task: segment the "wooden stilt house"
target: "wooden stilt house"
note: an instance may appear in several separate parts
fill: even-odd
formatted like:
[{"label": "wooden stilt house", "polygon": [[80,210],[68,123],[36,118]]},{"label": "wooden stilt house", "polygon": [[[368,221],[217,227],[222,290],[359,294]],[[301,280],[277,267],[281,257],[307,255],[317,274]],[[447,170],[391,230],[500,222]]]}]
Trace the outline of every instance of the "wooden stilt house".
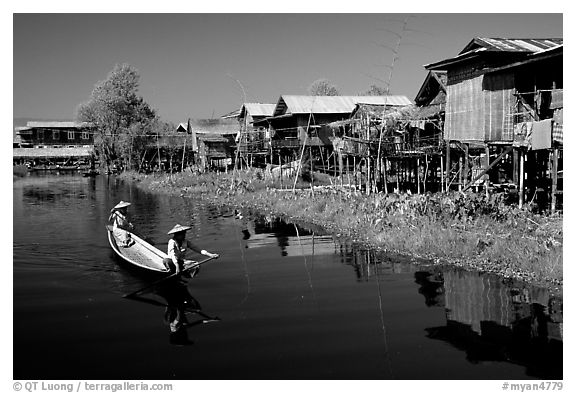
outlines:
[{"label": "wooden stilt house", "polygon": [[[445,71],[447,75],[447,97],[445,114],[444,135],[447,144],[446,157],[446,185],[465,190],[471,187],[484,188],[487,192],[494,188],[516,188],[520,206],[527,200],[539,201],[540,205],[553,202],[552,210],[556,208],[552,183],[560,165],[547,164],[545,168],[536,162],[551,162],[559,158],[544,159],[544,155],[554,157],[554,146],[558,147],[559,141],[553,142],[554,125],[561,116],[563,39],[512,39],[479,37],[472,40],[457,56],[425,66],[429,71]],[[536,135],[526,131],[535,127]],[[560,128],[556,125],[557,135]],[[539,149],[546,152],[536,153]],[[544,124],[539,122],[549,120]]]}]

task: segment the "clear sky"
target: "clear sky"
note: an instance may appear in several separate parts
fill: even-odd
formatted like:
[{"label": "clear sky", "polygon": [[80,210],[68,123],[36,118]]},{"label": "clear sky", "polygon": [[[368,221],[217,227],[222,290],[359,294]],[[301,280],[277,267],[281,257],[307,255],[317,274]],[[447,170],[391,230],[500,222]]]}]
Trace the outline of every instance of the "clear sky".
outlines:
[{"label": "clear sky", "polygon": [[[191,118],[217,117],[237,109],[243,100],[242,92],[235,79],[240,80],[246,91],[248,102],[276,102],[280,94],[306,94],[307,85],[319,78],[327,78],[337,85],[342,94],[353,95],[363,92],[372,84],[383,84],[375,78],[387,80],[393,53],[380,45],[395,47],[406,14],[379,14],[13,14],[13,116],[53,119],[73,119],[78,104],[88,99],[95,83],[105,78],[115,64],[126,62],[138,69],[141,76],[140,93],[159,113],[164,120],[178,122]],[[475,36],[518,38],[564,37],[562,14],[412,14],[402,38],[399,55],[392,78],[391,93],[405,95],[413,99],[426,75],[423,65],[454,56]]]}]

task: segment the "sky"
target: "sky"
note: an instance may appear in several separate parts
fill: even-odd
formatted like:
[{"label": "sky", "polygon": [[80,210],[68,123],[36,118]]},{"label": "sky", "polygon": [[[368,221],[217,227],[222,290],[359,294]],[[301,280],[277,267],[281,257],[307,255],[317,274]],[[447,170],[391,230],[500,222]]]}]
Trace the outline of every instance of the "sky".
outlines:
[{"label": "sky", "polygon": [[[247,14],[17,14],[13,15],[13,118],[74,119],[77,105],[88,100],[95,83],[104,79],[116,64],[129,63],[140,72],[140,93],[164,120],[176,123],[192,118],[216,118],[237,109],[244,101],[243,86],[247,102],[276,103],[281,94],[307,94],[307,88],[315,79],[326,78],[335,84],[342,95],[357,95],[368,89],[371,84],[383,85],[388,80],[393,51],[400,34],[401,40],[390,83],[391,94],[404,95],[413,100],[426,75],[423,65],[454,56],[475,36],[517,38],[563,37],[563,18],[560,14]],[[402,32],[404,19],[408,30]]]}]

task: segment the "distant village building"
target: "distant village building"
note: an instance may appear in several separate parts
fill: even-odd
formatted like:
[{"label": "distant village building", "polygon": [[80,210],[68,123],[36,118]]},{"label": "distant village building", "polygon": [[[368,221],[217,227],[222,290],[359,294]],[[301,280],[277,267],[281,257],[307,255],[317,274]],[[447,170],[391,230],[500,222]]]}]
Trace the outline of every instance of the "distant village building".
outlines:
[{"label": "distant village building", "polygon": [[25,127],[16,127],[16,133],[19,138],[20,147],[24,148],[73,147],[91,147],[94,143],[94,128],[88,123],[52,121],[47,122],[33,121],[29,121]]},{"label": "distant village building", "polygon": [[[192,119],[188,122],[179,124],[176,131],[180,133],[186,133],[191,135],[191,144],[181,153],[185,156],[187,161],[194,161],[204,169],[216,168],[221,169],[225,169],[232,165],[234,160],[235,145],[235,138],[238,132],[238,124],[236,120],[232,119]],[[182,149],[184,149],[183,143],[181,143]]]},{"label": "distant village building", "polygon": [[283,95],[278,99],[273,115],[265,120],[270,124],[273,148],[297,148],[303,144],[306,139],[306,146],[331,146],[332,131],[328,125],[333,122],[348,119],[358,103],[393,106],[403,106],[412,104],[406,96],[305,96]]},{"label": "distant village building", "polygon": [[26,164],[31,168],[74,167],[80,161],[85,162],[93,159],[94,149],[94,127],[88,123],[52,121],[29,121],[25,127],[16,127],[16,135],[13,145],[13,158],[14,164]]},{"label": "distant village building", "polygon": [[228,115],[223,116],[223,118],[235,118],[238,122],[238,133],[235,139],[237,146],[238,158],[243,160],[247,163],[253,164],[255,160],[262,162],[266,162],[266,157],[271,154],[270,133],[268,122],[263,121],[274,114],[275,104],[257,103],[244,103],[240,109]]}]

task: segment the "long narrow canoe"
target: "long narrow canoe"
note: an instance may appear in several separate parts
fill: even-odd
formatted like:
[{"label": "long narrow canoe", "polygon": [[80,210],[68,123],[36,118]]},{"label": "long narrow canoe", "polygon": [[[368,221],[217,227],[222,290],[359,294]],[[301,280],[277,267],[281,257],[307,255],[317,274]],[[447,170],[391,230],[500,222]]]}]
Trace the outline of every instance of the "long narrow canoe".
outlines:
[{"label": "long narrow canoe", "polygon": [[139,267],[152,271],[166,273],[169,271],[163,264],[163,260],[168,257],[165,253],[151,245],[133,233],[130,234],[135,243],[129,247],[123,247],[122,242],[124,229],[115,229],[111,226],[107,225],[109,243],[118,256],[127,262]]}]

